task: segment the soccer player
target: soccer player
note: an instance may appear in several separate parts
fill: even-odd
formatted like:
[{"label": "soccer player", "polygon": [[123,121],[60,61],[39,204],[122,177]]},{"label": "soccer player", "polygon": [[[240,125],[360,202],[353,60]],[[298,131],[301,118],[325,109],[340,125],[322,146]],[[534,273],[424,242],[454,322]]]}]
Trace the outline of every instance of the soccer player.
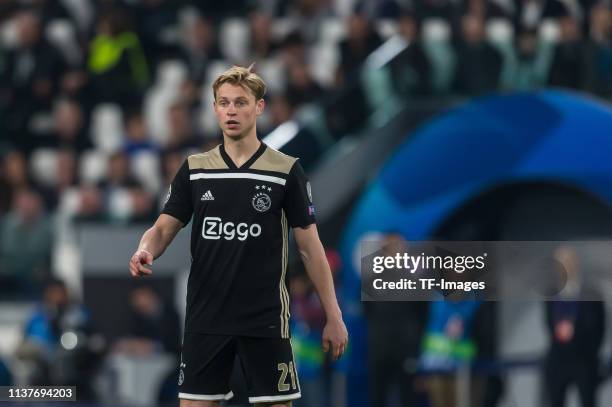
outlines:
[{"label": "soccer player", "polygon": [[287,407],[300,396],[300,387],[290,342],[289,323],[289,296],[287,287],[288,231],[291,226],[304,264],[319,296],[327,318],[322,337],[323,351],[330,351],[334,360],[341,356],[347,344],[348,336],[335,295],[331,273],[316,228],[310,185],[297,159],[281,153],[260,142],[256,134],[256,119],[264,110],[265,82],[248,68],[234,66],[218,77],[213,85],[215,115],[223,134],[223,144],[205,153],[189,156],[178,171],[170,187],[162,213],[152,227],[145,232],[129,264],[133,277],[150,275],[153,261],[162,254],[180,229],[192,220],[191,247],[192,261],[188,284],[186,317],[179,377],[180,407],[199,407],[218,406],[221,401],[233,397],[228,382],[236,354],[246,378],[250,402],[258,406]]}]

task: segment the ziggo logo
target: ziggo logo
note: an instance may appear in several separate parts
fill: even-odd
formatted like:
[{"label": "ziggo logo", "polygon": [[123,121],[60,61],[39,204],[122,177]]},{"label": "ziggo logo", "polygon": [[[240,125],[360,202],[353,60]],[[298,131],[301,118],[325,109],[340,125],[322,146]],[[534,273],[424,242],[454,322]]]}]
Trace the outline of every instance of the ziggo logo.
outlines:
[{"label": "ziggo logo", "polygon": [[249,236],[253,237],[257,237],[261,235],[262,230],[260,224],[253,224],[249,225],[246,223],[241,223],[235,224],[232,222],[227,222],[223,223],[222,219],[218,217],[205,217],[203,221],[202,236],[205,239],[214,240],[218,240],[222,237],[226,240],[233,240],[236,236],[238,240],[242,241],[246,240]]}]

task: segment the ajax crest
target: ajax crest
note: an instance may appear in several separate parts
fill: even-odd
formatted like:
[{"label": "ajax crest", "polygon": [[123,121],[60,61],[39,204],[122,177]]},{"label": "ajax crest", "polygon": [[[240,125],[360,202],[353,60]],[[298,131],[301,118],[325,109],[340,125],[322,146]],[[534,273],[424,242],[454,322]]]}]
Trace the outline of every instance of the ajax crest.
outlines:
[{"label": "ajax crest", "polygon": [[271,205],[271,200],[268,194],[267,194],[263,192],[258,192],[253,196],[252,200],[252,204],[255,210],[259,212],[264,212],[270,209]]}]

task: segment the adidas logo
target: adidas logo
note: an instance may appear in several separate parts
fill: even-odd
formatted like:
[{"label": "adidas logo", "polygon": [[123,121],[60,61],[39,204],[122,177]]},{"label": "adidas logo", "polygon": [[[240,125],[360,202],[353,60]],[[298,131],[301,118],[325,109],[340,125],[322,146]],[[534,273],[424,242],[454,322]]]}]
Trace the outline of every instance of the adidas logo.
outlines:
[{"label": "adidas logo", "polygon": [[210,190],[209,190],[201,196],[201,201],[210,201],[214,200],[214,196],[212,194]]}]

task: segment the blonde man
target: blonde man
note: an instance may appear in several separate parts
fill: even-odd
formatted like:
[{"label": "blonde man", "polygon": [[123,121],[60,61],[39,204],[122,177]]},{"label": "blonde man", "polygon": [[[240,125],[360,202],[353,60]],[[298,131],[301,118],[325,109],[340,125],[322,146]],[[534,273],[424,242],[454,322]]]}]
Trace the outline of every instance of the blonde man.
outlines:
[{"label": "blonde man", "polygon": [[248,68],[234,66],[218,77],[213,85],[215,114],[223,134],[223,144],[205,153],[189,156],[178,172],[170,188],[162,213],[152,227],[145,232],[130,262],[130,273],[135,277],[152,274],[148,266],[161,255],[179,230],[192,220],[191,251],[193,259],[188,284],[186,319],[179,379],[180,407],[212,407],[232,397],[229,380],[236,354],[246,378],[250,402],[258,406],[291,406],[291,401],[300,397],[299,381],[290,343],[289,322],[289,296],[287,287],[288,232],[291,227],[306,269],[316,288],[327,317],[322,337],[323,350],[331,352],[334,359],[341,356],[347,344],[348,336],[335,295],[331,274],[316,227],[310,185],[298,160],[274,150],[259,141],[256,132],[256,121],[263,111],[266,86],[262,79]]}]

